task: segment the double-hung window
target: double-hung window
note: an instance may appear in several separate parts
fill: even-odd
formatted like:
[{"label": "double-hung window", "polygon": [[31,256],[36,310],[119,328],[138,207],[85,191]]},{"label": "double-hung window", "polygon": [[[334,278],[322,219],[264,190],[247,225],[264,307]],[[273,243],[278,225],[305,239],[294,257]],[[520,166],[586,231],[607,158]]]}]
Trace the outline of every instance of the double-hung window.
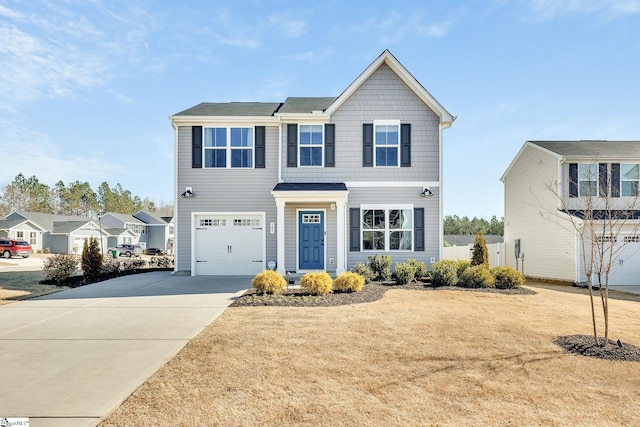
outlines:
[{"label": "double-hung window", "polygon": [[299,125],[299,166],[323,166],[323,154],[324,150],[323,141],[323,125]]},{"label": "double-hung window", "polygon": [[253,168],[254,135],[253,128],[232,128],[221,127],[217,128],[204,128],[204,168]]},{"label": "double-hung window", "polygon": [[598,194],[598,164],[594,163],[580,163],[578,166],[578,181],[579,197],[596,197]]},{"label": "double-hung window", "polygon": [[620,171],[621,196],[629,196],[633,197],[638,196],[639,184],[640,179],[639,166],[638,164],[620,164]]},{"label": "double-hung window", "polygon": [[374,121],[374,138],[375,166],[379,167],[390,166],[397,167],[399,158],[399,149],[400,121],[388,121]]},{"label": "double-hung window", "polygon": [[413,251],[413,207],[393,207],[380,207],[362,208],[361,213],[362,247],[364,251]]}]

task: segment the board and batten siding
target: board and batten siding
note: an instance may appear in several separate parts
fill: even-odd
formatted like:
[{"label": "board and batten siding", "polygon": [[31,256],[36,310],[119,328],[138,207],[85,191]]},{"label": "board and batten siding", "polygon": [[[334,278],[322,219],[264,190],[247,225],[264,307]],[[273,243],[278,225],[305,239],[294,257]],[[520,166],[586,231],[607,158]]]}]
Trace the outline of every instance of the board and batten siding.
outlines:
[{"label": "board and batten siding", "polygon": [[[178,130],[177,169],[179,173],[177,177],[177,216],[175,221],[176,243],[175,271],[186,272],[191,270],[191,212],[266,212],[266,261],[276,259],[276,234],[270,234],[270,222],[276,223],[276,206],[271,191],[278,181],[278,126],[267,126],[265,130],[265,168],[256,168],[248,169],[240,168],[216,169],[192,168],[192,126],[180,126]],[[194,198],[181,198],[180,194],[184,192],[186,187],[193,187]]]},{"label": "board and batten siding", "polygon": [[[380,181],[439,181],[439,117],[384,63],[344,103],[330,118],[330,122],[335,124],[335,167],[287,167],[287,147],[284,143],[282,149],[283,167],[283,179],[287,182],[319,182]],[[411,123],[411,167],[363,167],[363,123],[371,123],[375,120],[398,120],[402,123]],[[283,141],[287,141],[287,125],[282,125]]]},{"label": "board and batten siding", "polygon": [[[439,223],[440,219],[439,202],[440,193],[438,187],[431,188],[434,195],[426,198],[420,196],[421,189],[416,187],[406,188],[367,188],[359,187],[350,189],[347,210],[354,208],[359,208],[363,205],[387,205],[391,208],[395,205],[413,204],[413,208],[424,208],[424,229],[425,251],[391,251],[387,252],[375,251],[350,251],[347,244],[347,269],[351,269],[357,262],[367,263],[368,257],[377,254],[392,256],[392,270],[397,262],[405,262],[411,258],[424,262],[429,266],[432,256],[438,262],[440,252]],[[347,217],[347,231],[351,225]],[[349,232],[346,237],[349,238]]]},{"label": "board and batten siding", "polygon": [[[519,238],[521,242],[521,250],[524,254],[524,274],[529,277],[570,281],[576,280],[576,238],[567,221],[561,217],[558,211],[558,198],[548,187],[558,181],[558,160],[553,156],[539,149],[526,145],[504,178],[505,205],[504,226],[505,257],[507,266],[516,268],[514,241]],[[518,270],[523,271],[522,261],[518,259]]]}]

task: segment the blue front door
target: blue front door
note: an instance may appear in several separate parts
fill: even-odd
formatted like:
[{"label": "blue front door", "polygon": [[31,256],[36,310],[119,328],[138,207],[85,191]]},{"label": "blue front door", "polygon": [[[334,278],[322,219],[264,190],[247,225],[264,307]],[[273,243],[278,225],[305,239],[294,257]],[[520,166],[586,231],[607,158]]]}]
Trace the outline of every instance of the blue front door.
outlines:
[{"label": "blue front door", "polygon": [[324,270],[324,212],[320,211],[304,211],[299,213],[298,241],[299,255],[299,270]]}]

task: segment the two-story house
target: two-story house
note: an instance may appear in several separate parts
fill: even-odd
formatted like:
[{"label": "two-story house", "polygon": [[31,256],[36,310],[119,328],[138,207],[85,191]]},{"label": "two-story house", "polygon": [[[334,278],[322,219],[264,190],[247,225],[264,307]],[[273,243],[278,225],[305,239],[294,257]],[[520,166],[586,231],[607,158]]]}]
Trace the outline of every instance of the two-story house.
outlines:
[{"label": "two-story house", "polygon": [[252,275],[274,265],[281,273],[315,271],[342,272],[376,254],[391,255],[394,263],[414,258],[430,264],[442,257],[442,133],[455,119],[407,70],[389,51],[385,50],[337,97],[307,98],[293,97],[281,102],[202,103],[170,117],[175,136],[176,201],[175,206],[175,268],[177,272],[194,275]]},{"label": "two-story house", "polygon": [[[601,248],[613,248],[613,261],[610,276],[610,287],[619,289],[640,284],[640,237],[638,233],[640,166],[640,142],[632,141],[527,141],[503,174],[505,208],[504,221],[504,236],[507,265],[520,270],[528,277],[560,280],[578,283],[585,282],[584,266],[585,258],[588,263],[591,242],[605,239]],[[617,225],[613,236],[603,226],[605,218],[612,218]],[[581,229],[594,224],[593,234]],[[581,235],[592,236],[581,240]]]}]

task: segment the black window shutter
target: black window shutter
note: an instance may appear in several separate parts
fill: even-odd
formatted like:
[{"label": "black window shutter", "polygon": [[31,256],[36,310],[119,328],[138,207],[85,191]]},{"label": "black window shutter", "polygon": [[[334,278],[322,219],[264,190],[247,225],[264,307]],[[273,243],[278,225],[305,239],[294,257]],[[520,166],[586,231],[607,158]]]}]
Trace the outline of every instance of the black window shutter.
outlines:
[{"label": "black window shutter", "polygon": [[287,167],[297,167],[297,142],[297,124],[287,124]]},{"label": "black window shutter", "polygon": [[424,215],[424,208],[414,208],[414,216],[415,224],[414,228],[415,238],[415,251],[425,251],[425,238]]},{"label": "black window shutter", "polygon": [[350,251],[360,251],[360,221],[360,208],[350,208]]},{"label": "black window shutter", "polygon": [[401,124],[401,167],[411,167],[411,124]]},{"label": "black window shutter", "polygon": [[335,124],[325,124],[325,167],[335,167]]},{"label": "black window shutter", "polygon": [[611,163],[611,197],[620,197],[620,163]]},{"label": "black window shutter", "polygon": [[265,168],[266,146],[265,130],[265,126],[256,126],[255,129],[255,153],[254,151],[255,160],[254,162],[255,168]]},{"label": "black window shutter", "polygon": [[569,163],[569,197],[578,197],[578,163]]},{"label": "black window shutter", "polygon": [[600,197],[606,197],[608,194],[607,187],[608,189],[608,165],[605,163],[600,163],[598,167],[598,179],[599,193]]},{"label": "black window shutter", "polygon": [[373,167],[373,124],[369,123],[368,124],[364,123],[363,126],[363,167]]},{"label": "black window shutter", "polygon": [[192,168],[202,168],[202,126],[192,126]]}]

